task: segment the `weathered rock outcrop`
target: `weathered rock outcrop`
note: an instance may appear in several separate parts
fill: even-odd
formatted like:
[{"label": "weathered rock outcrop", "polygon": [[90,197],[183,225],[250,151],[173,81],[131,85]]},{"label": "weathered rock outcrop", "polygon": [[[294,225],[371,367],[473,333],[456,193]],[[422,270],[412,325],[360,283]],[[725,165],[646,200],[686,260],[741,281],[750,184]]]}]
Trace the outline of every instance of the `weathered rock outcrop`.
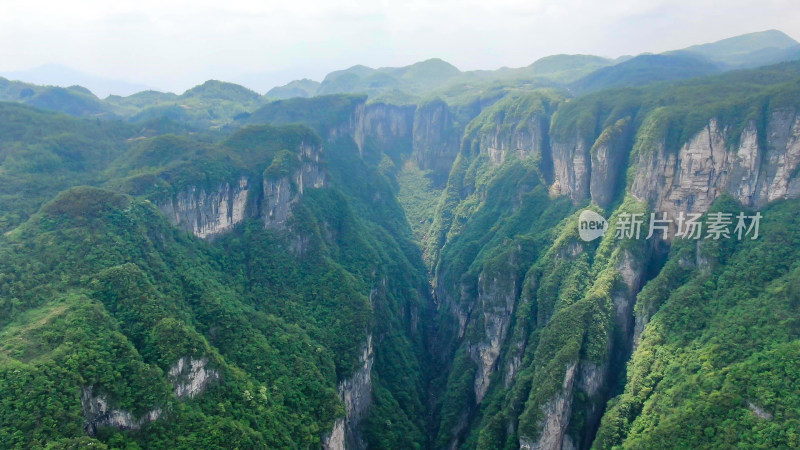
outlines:
[{"label": "weathered rock outcrop", "polygon": [[82,388],[81,400],[83,416],[85,420],[84,427],[87,434],[95,437],[98,427],[113,427],[122,430],[137,430],[148,423],[156,420],[162,415],[162,411],[159,407],[144,414],[139,417],[135,417],[131,412],[121,409],[112,407],[104,394],[93,394],[94,387],[90,385]]},{"label": "weathered rock outcrop", "polygon": [[327,173],[321,166],[321,149],[314,146],[303,144],[297,150],[298,161],[291,173],[281,176],[275,176],[267,169],[263,177],[241,176],[236,183],[222,183],[212,190],[197,186],[188,186],[173,196],[155,202],[172,223],[204,239],[210,239],[222,233],[230,231],[234,226],[247,218],[260,217],[267,228],[285,228],[291,215],[292,207],[308,188],[324,188],[327,184]]},{"label": "weathered rock outcrop", "polygon": [[[469,346],[470,356],[477,365],[478,369],[475,376],[474,387],[476,403],[481,403],[489,387],[491,374],[496,370],[496,364],[508,331],[514,309],[518,289],[513,267],[507,267],[505,270],[489,273],[485,271],[479,276],[478,287],[477,309],[481,315],[483,337],[477,342]],[[508,264],[513,266],[514,262],[512,257]]]},{"label": "weathered rock outcrop", "polygon": [[174,387],[174,393],[177,398],[192,398],[203,392],[210,383],[219,379],[219,375],[218,371],[208,367],[208,358],[200,358],[182,357],[171,367],[168,373],[170,380]]},{"label": "weathered rock outcrop", "polygon": [[629,117],[618,121],[612,126],[606,129],[595,142],[590,151],[591,160],[590,193],[592,200],[600,206],[605,207],[609,205],[615,197],[619,183],[625,176],[623,169],[630,149],[630,139],[632,132],[632,126]]},{"label": "weathered rock outcrop", "polygon": [[215,189],[207,189],[196,186],[189,186],[171,198],[159,203],[159,207],[173,223],[201,238],[210,238],[218,234],[228,231],[236,224],[245,219],[246,213],[249,188],[249,181],[247,177],[241,177],[237,183],[227,183],[221,184]]},{"label": "weathered rock outcrop", "polygon": [[307,188],[324,188],[327,184],[327,176],[324,170],[320,168],[320,152],[312,146],[302,146],[300,150],[299,157],[301,161],[298,168],[290,175],[277,178],[266,175],[263,180],[263,196],[258,204],[265,227],[270,228],[285,228],[291,213],[291,208],[300,198]]},{"label": "weathered rock outcrop", "polygon": [[482,130],[478,139],[480,152],[488,155],[493,164],[498,165],[503,163],[509,154],[515,154],[521,159],[536,156],[545,156],[547,137],[547,118],[536,115],[526,118],[522,123],[498,123],[493,130]]},{"label": "weathered rock outcrop", "polygon": [[[667,212],[672,218],[680,212],[705,212],[716,199],[724,193],[730,194],[744,205],[758,208],[773,200],[800,196],[800,181],[797,176],[797,169],[800,164],[800,116],[795,111],[781,110],[772,113],[768,118],[765,136],[761,140],[755,121],[748,122],[739,136],[734,135],[732,130],[713,119],[675,153],[667,151],[662,141],[650,148],[640,149],[635,165],[636,170],[631,189],[632,194],[640,199],[650,201],[656,211]],[[732,143],[738,136],[738,145],[734,149]],[[764,148],[758,142],[765,142]]]},{"label": "weathered rock outcrop", "polygon": [[372,388],[372,382],[371,373],[374,360],[373,351],[372,335],[368,334],[359,359],[360,366],[351,377],[340,382],[338,388],[339,395],[345,406],[345,417],[337,419],[331,432],[323,436],[323,448],[327,450],[362,449],[366,448],[366,444],[361,435],[358,425],[363,418],[371,402]]},{"label": "weathered rock outcrop", "polygon": [[554,181],[550,191],[557,195],[566,195],[571,197],[575,203],[579,203],[589,197],[591,169],[591,158],[589,152],[591,145],[582,137],[577,135],[572,138],[564,140],[551,139],[551,145]]},{"label": "weathered rock outcrop", "polygon": [[519,443],[521,449],[542,450],[553,450],[574,448],[569,438],[565,434],[568,425],[571,412],[572,399],[577,369],[577,363],[572,363],[566,369],[562,387],[562,391],[542,406],[543,416],[540,426],[541,432],[537,440],[531,440],[522,436]]},{"label": "weathered rock outcrop", "polygon": [[439,98],[419,106],[415,113],[413,128],[413,147],[412,154],[419,167],[446,175],[448,174],[459,151],[461,136],[463,129],[457,125],[448,105]]},{"label": "weathered rock outcrop", "polygon": [[414,128],[414,113],[417,106],[399,106],[380,103],[371,103],[356,111],[356,118],[353,136],[362,157],[378,156],[380,155],[364,155],[369,143],[374,150],[391,155],[409,152],[412,146],[412,136]]}]

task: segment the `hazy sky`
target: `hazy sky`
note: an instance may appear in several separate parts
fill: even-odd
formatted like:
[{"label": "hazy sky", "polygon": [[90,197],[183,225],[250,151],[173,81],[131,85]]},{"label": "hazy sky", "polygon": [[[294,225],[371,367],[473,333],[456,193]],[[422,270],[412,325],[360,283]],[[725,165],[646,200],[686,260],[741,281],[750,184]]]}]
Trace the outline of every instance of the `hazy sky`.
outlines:
[{"label": "hazy sky", "polygon": [[255,83],[281,83],[304,76],[319,80],[328,72],[360,63],[374,67],[403,65],[433,57],[441,57],[463,70],[526,65],[540,57],[558,53],[584,53],[612,56],[662,51],[770,28],[780,29],[796,39],[800,38],[800,3],[796,0],[674,0],[668,1],[600,0],[445,0],[439,1],[327,0],[246,1],[242,0],[74,0],[68,1],[0,0],[0,71],[20,70],[49,63],[62,64],[89,73],[180,92],[209,78]]}]

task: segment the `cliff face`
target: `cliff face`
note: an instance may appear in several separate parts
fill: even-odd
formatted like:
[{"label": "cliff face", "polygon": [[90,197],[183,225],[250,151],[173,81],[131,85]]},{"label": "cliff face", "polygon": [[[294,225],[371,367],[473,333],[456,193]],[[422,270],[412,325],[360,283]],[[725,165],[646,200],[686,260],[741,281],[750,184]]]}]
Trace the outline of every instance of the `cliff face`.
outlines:
[{"label": "cliff face", "polygon": [[[565,236],[549,244],[561,249],[534,258],[502,252],[497,229],[520,220],[532,220],[521,199],[531,195],[517,172],[516,188],[493,187],[510,161],[539,161],[539,174],[552,202],[566,196],[575,207],[592,203],[605,208],[624,198],[623,211],[667,213],[673,219],[680,213],[705,213],[720,196],[727,193],[746,207],[761,208],[774,200],[800,197],[800,114],[792,107],[765,111],[761,124],[754,118],[733,126],[716,117],[708,117],[706,123],[675,148],[652,130],[665,126],[657,115],[637,120],[630,115],[614,120],[590,139],[585,131],[550,135],[558,126],[545,115],[519,117],[517,104],[501,105],[506,111],[493,111],[490,121],[482,115],[468,126],[461,151],[464,168],[445,193],[447,209],[438,211],[444,241],[435,266],[434,286],[444,318],[440,334],[452,330],[453,347],[469,356],[470,365],[455,362],[447,389],[466,389],[462,374],[470,374],[469,394],[462,392],[455,419],[449,419],[446,399],[438,437],[449,436],[449,446],[461,445],[471,431],[473,439],[509,439],[517,435],[516,446],[540,449],[587,448],[591,443],[612,389],[654,309],[651,305],[636,309],[637,296],[650,275],[657,254],[671,243],[643,242],[627,249],[610,242],[600,249],[584,247],[575,236]],[[471,222],[488,224],[477,250],[459,242],[459,235],[470,233]],[[478,411],[495,390],[503,390],[506,399],[479,410],[500,409],[496,416],[484,416]],[[698,249],[696,258],[685,261],[686,271],[706,267]],[[559,373],[558,387],[536,387],[553,376]],[[570,341],[554,337],[574,332],[588,336]],[[563,328],[577,313],[592,317]],[[442,107],[427,111],[431,118],[447,116]],[[485,155],[487,167],[475,169],[477,155]],[[572,260],[569,270],[550,260]],[[478,185],[474,173],[484,171],[484,185]],[[480,215],[499,202],[495,215]],[[420,136],[442,136],[438,130]],[[516,276],[531,266],[523,280]],[[557,366],[547,367],[550,361],[560,361]],[[453,251],[452,246],[463,246],[463,250]]]},{"label": "cliff face", "polygon": [[[781,110],[771,113],[768,117],[764,136],[759,136],[755,121],[748,121],[740,135],[735,136],[733,131],[714,118],[710,119],[707,125],[675,153],[667,152],[663,143],[659,143],[639,155],[634,162],[635,175],[631,189],[632,194],[639,198],[653,203],[656,210],[668,212],[672,217],[680,211],[689,212],[704,212],[723,193],[729,194],[746,206],[759,208],[776,199],[797,197],[800,193],[800,183],[796,175],[796,170],[800,161],[800,117],[794,110]],[[734,145],[734,138],[738,138],[738,145]]]},{"label": "cliff face", "polygon": [[137,430],[148,423],[157,420],[162,414],[162,410],[159,408],[150,411],[139,417],[135,417],[131,412],[121,409],[112,407],[104,394],[93,394],[93,386],[87,386],[82,389],[81,398],[82,409],[85,422],[84,428],[89,436],[95,436],[97,432],[98,427],[112,427],[123,430]]},{"label": "cliff face", "polygon": [[359,424],[364,417],[371,402],[372,388],[372,367],[374,361],[372,335],[368,334],[359,359],[360,365],[352,376],[340,382],[338,386],[338,393],[345,406],[345,417],[337,419],[331,432],[323,436],[323,448],[327,450],[366,449],[367,445],[360,433]]},{"label": "cliff face", "polygon": [[445,174],[449,173],[455,159],[458,154],[462,129],[458,127],[448,105],[439,99],[419,106],[414,116],[412,156],[420,168]]},{"label": "cliff face", "polygon": [[[157,407],[138,416],[124,409],[114,407],[105,394],[94,392],[94,387],[90,385],[82,388],[81,397],[82,410],[85,422],[85,431],[91,436],[95,436],[99,427],[111,427],[123,430],[137,430],[149,423],[159,419],[163,414],[162,408]],[[170,368],[168,372],[169,378],[173,386],[175,398],[184,399],[192,398],[202,393],[208,385],[220,378],[217,370],[208,366],[208,358],[197,359],[185,356],[176,361]]]},{"label": "cliff face", "polygon": [[219,379],[219,375],[218,371],[212,368],[208,367],[208,358],[200,358],[182,357],[171,367],[168,373],[170,379],[174,387],[174,393],[176,397],[180,399],[187,398],[192,398],[202,393],[211,382]]},{"label": "cliff face", "polygon": [[551,144],[554,170],[554,182],[550,191],[558,195],[565,195],[571,197],[575,203],[582,202],[587,196],[589,192],[591,169],[589,150],[592,145],[579,135],[565,140],[553,140]]},{"label": "cliff face", "polygon": [[221,184],[214,189],[207,189],[196,186],[190,186],[181,191],[171,198],[158,203],[160,208],[173,224],[179,226],[201,238],[210,238],[217,234],[227,232],[236,224],[245,219],[247,212],[247,203],[249,187],[249,181],[247,177],[241,177],[236,184],[227,183]]},{"label": "cliff face", "polygon": [[285,228],[291,215],[291,208],[308,188],[324,188],[327,184],[327,174],[320,164],[323,150],[303,143],[297,151],[295,168],[287,175],[275,176],[266,171],[263,177],[241,176],[236,183],[222,183],[211,189],[192,185],[186,187],[173,196],[160,199],[156,203],[173,224],[182,228],[203,239],[211,239],[215,236],[229,231],[237,224],[248,218],[260,217],[267,228]]},{"label": "cliff face", "polygon": [[[353,138],[358,146],[362,157],[372,157],[379,156],[381,152],[392,156],[410,152],[414,125],[416,106],[398,106],[381,103],[373,103],[356,110],[356,117]],[[376,155],[367,155],[363,152],[368,149],[368,144],[372,144],[369,148]]]}]

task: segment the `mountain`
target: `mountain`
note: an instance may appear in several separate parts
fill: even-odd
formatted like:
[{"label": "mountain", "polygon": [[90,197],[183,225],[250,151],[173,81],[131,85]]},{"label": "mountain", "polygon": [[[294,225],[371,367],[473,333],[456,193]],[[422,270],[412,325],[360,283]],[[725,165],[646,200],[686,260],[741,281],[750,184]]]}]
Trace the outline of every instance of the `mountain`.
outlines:
[{"label": "mountain", "polygon": [[794,59],[800,50],[800,43],[779,30],[770,30],[766,31],[751,33],[725,39],[711,43],[691,46],[677,52],[690,53],[702,56],[714,62],[733,67],[754,67],[760,65],[766,65]]},{"label": "mountain", "polygon": [[[776,422],[794,431],[796,396],[771,396],[792,389],[794,361],[787,357],[796,347],[799,332],[792,324],[777,325],[794,303],[797,253],[791,243],[800,237],[795,228],[800,189],[795,160],[800,104],[800,63],[633,89],[608,90],[568,101],[546,92],[507,97],[481,112],[469,125],[427,235],[426,253],[440,313],[438,327],[441,357],[454,356],[444,392],[434,448],[612,448],[697,447],[745,445],[794,446],[794,437],[775,432]],[[703,214],[708,225],[713,213],[734,214],[739,211],[771,217],[758,240],[654,239],[619,239],[611,232],[626,214],[666,213],[671,218],[687,212]],[[578,236],[579,213],[587,207],[609,219],[610,229],[600,241],[586,242]],[[742,277],[749,266],[770,268],[756,276]]]},{"label": "mountain", "polygon": [[682,54],[678,55],[641,55],[612,66],[601,68],[578,80],[570,85],[571,89],[579,93],[584,93],[617,87],[633,87],[655,82],[697,77],[713,74],[721,71],[717,66],[703,59],[694,56]]},{"label": "mountain", "polygon": [[519,71],[529,76],[546,78],[557,82],[568,83],[599,69],[613,64],[612,60],[592,55],[550,55],[540,59]]},{"label": "mountain", "polygon": [[99,97],[104,98],[111,94],[118,95],[129,95],[149,88],[144,85],[90,75],[62,65],[54,64],[48,64],[28,69],[0,73],[0,76],[13,80],[18,80],[34,84],[66,87],[77,85],[86,87]]},{"label": "mountain", "polygon": [[302,79],[293,81],[283,86],[275,87],[269,90],[264,96],[271,99],[285,99],[295,97],[309,97],[314,96],[319,88],[320,83],[309,79]]},{"label": "mountain", "polygon": [[[354,67],[327,77],[329,89],[372,82],[372,92],[269,99],[239,85],[212,80],[178,95],[151,91],[99,100],[84,88],[54,88],[1,80],[0,127],[0,444],[10,448],[523,448],[798,448],[800,427],[798,300],[800,279],[800,60],[733,72],[691,54],[667,54],[612,61],[584,56],[559,56],[534,63],[537,78],[506,73],[460,72],[438,59],[403,68]],[[28,100],[61,91],[79,99],[94,98],[107,112],[57,112],[30,105]],[[79,101],[44,103],[62,109]],[[397,88],[417,85],[419,96]]]}]

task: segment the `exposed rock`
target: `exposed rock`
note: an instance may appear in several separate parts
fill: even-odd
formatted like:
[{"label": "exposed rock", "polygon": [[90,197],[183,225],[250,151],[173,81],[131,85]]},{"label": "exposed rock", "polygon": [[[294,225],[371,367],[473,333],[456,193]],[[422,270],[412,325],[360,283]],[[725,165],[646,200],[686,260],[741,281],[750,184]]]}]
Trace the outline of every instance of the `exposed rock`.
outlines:
[{"label": "exposed rock", "polygon": [[634,323],[633,312],[637,294],[641,288],[643,281],[645,269],[641,261],[635,258],[629,250],[623,250],[618,258],[615,268],[620,276],[620,281],[615,288],[612,293],[615,309],[615,320],[618,328],[626,339],[632,336]]},{"label": "exposed rock", "polygon": [[583,137],[578,136],[563,141],[551,140],[554,181],[551,192],[560,195],[569,195],[576,204],[588,198],[590,185],[590,175],[591,171],[589,150],[590,146]]},{"label": "exposed rock", "polygon": [[564,442],[565,433],[571,412],[572,399],[573,395],[573,386],[575,382],[576,375],[577,363],[572,363],[567,367],[563,384],[563,390],[557,394],[541,407],[544,417],[542,421],[539,425],[541,432],[537,440],[533,440],[526,437],[520,437],[520,449],[543,450],[554,450],[561,449]]},{"label": "exposed rock", "polygon": [[340,418],[335,421],[332,431],[329,433],[324,435],[322,439],[322,445],[325,450],[345,450],[345,418]]},{"label": "exposed rock", "polygon": [[214,190],[207,190],[201,187],[189,186],[174,197],[158,203],[160,208],[173,224],[177,225],[201,238],[210,238],[221,233],[228,231],[236,224],[242,221],[246,216],[246,210],[249,186],[249,180],[245,177],[241,177],[236,184],[225,183],[220,185]]},{"label": "exposed rock", "polygon": [[[508,266],[507,270],[501,271],[488,275],[483,271],[479,277],[477,306],[482,316],[482,330],[485,337],[469,347],[470,356],[476,363],[478,368],[475,376],[474,387],[476,403],[481,404],[490,383],[490,377],[493,372],[509,327],[514,309],[517,289],[514,271]],[[510,267],[513,263],[513,256],[509,262]]]},{"label": "exposed rock", "polygon": [[368,142],[376,146],[376,150],[388,154],[410,151],[412,146],[412,138],[414,127],[414,114],[417,106],[398,106],[381,103],[374,103],[367,105],[356,112],[357,116],[353,138],[358,146],[360,154],[364,157]]},{"label": "exposed rock", "polygon": [[[201,238],[210,239],[217,235],[230,231],[235,225],[250,217],[261,217],[266,228],[285,228],[291,215],[292,207],[308,188],[323,188],[327,186],[327,173],[320,165],[322,150],[312,145],[300,144],[297,156],[299,163],[292,173],[276,179],[266,175],[255,183],[243,175],[236,183],[222,183],[216,189],[210,190],[196,186],[188,186],[173,197],[156,201],[159,207],[174,225],[179,226]],[[261,188],[250,189],[252,185],[258,186],[260,182]]]},{"label": "exposed rock", "polygon": [[630,119],[626,118],[618,121],[612,126],[607,128],[596,141],[590,151],[591,161],[590,193],[593,201],[603,207],[609,205],[614,198],[620,178],[624,176],[624,163],[630,150],[629,145],[629,140],[631,132]]},{"label": "exposed rock", "polygon": [[291,215],[292,207],[300,198],[307,188],[324,188],[327,184],[327,173],[318,165],[321,158],[319,150],[313,147],[303,145],[300,149],[299,157],[301,161],[298,169],[290,175],[276,179],[265,177],[263,181],[263,199],[260,205],[261,215],[265,228],[285,228]]},{"label": "exposed rock", "polygon": [[515,154],[521,159],[543,155],[546,139],[546,118],[538,116],[533,116],[521,123],[509,124],[497,124],[491,132],[481,132],[479,138],[479,151],[488,155],[493,164],[498,165],[503,163],[509,154]]},{"label": "exposed rock", "polygon": [[174,387],[174,394],[179,398],[192,398],[203,392],[212,381],[219,379],[219,372],[213,369],[207,368],[208,358],[201,358],[197,359],[188,357],[182,357],[171,367],[168,373],[170,380]]},{"label": "exposed rock", "polygon": [[448,174],[459,151],[462,129],[456,125],[453,117],[447,104],[439,98],[420,106],[415,112],[413,128],[412,154],[419,167],[426,170],[431,170],[445,175]]},{"label": "exposed rock", "polygon": [[800,117],[793,111],[774,111],[767,124],[766,148],[760,148],[757,128],[753,120],[747,123],[739,138],[738,149],[730,151],[731,131],[713,119],[697,134],[680,148],[677,154],[666,151],[663,142],[639,153],[631,193],[638,198],[651,201],[657,212],[666,212],[673,218],[680,212],[705,212],[720,195],[727,192],[744,205],[759,208],[776,199],[800,197],[800,182],[796,175],[797,169],[800,164]]},{"label": "exposed rock", "polygon": [[148,423],[156,420],[162,415],[162,410],[158,408],[152,410],[137,418],[131,412],[121,409],[111,407],[107,398],[104,394],[93,395],[93,385],[82,388],[81,402],[82,404],[82,410],[85,421],[84,428],[88,435],[95,436],[99,427],[113,427],[122,430],[137,430]]},{"label": "exposed rock", "polygon": [[748,401],[747,404],[748,408],[759,418],[765,420],[773,420],[773,415],[762,408],[752,403],[752,402]]},{"label": "exposed rock", "polygon": [[800,162],[800,114],[793,110],[781,110],[773,113],[767,125],[767,146],[764,157],[765,171],[764,181],[760,185],[755,206],[759,207],[767,202],[783,198],[794,198],[800,196],[800,181],[797,177],[797,169]]},{"label": "exposed rock", "polygon": [[338,387],[339,395],[345,405],[345,418],[336,421],[331,432],[327,433],[323,436],[323,448],[335,450],[345,449],[366,449],[366,443],[361,436],[358,426],[371,402],[372,385],[371,372],[374,359],[372,339],[372,335],[368,333],[366,342],[362,348],[362,352],[359,358],[361,365],[350,378],[340,382]]}]

